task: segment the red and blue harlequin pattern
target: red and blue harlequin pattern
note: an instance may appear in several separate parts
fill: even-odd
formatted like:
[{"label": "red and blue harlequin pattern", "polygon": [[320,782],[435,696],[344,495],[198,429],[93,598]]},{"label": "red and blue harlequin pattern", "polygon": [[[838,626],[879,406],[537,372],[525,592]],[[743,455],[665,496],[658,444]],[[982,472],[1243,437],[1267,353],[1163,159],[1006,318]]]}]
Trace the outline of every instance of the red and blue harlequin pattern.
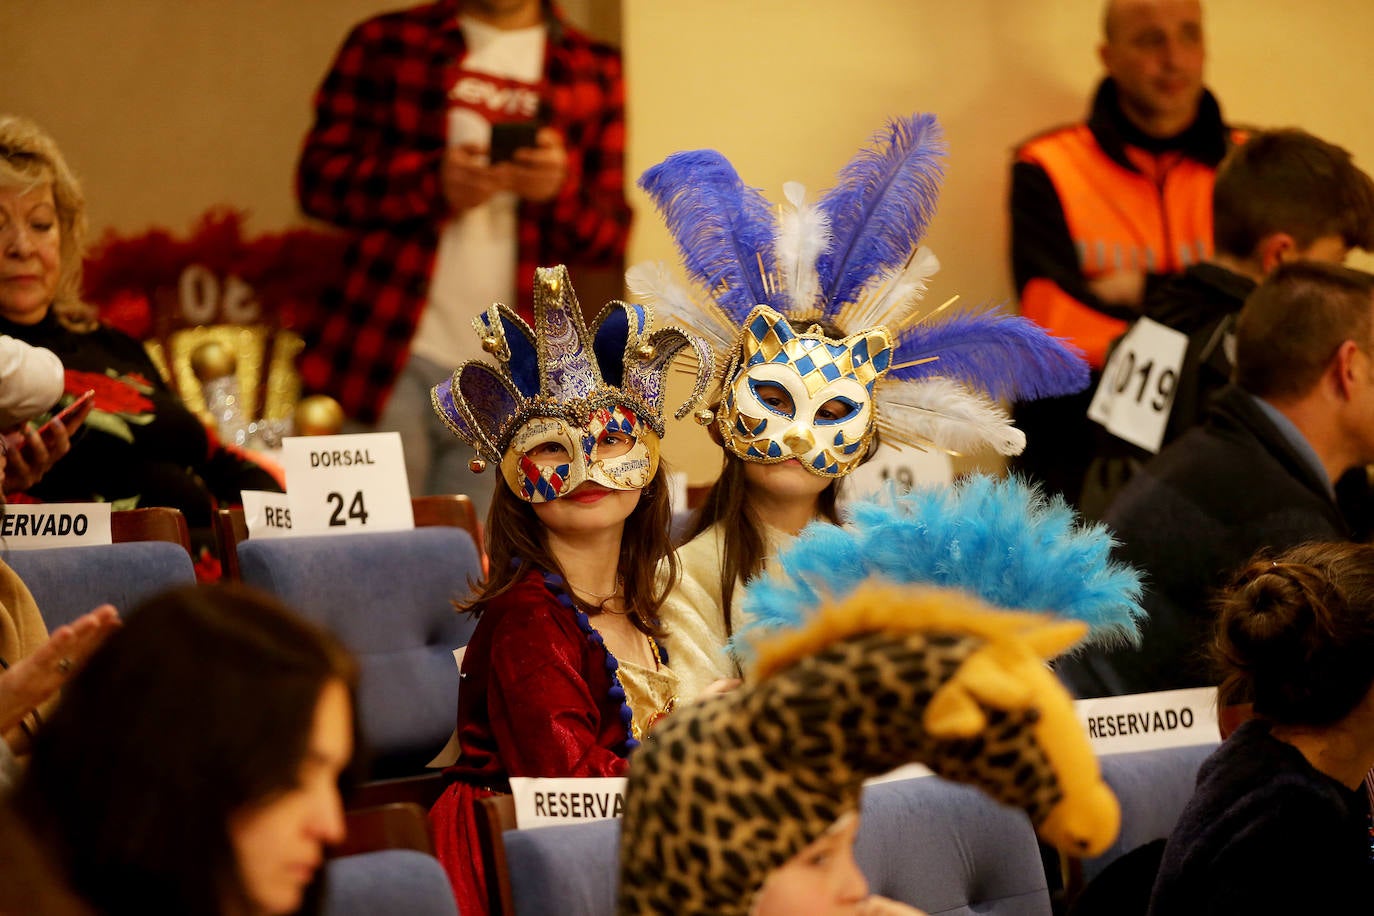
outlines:
[{"label": "red and blue harlequin pattern", "polygon": [[[462,2],[446,0],[371,18],[350,32],[316,95],[314,119],[297,168],[297,196],[305,213],[357,233],[346,255],[341,288],[331,291],[302,329],[308,345],[299,362],[306,388],[334,395],[349,415],[369,423],[376,419],[405,360],[426,299],[441,227],[449,212],[440,187],[440,165],[447,147],[446,96],[467,50],[459,19]],[[531,314],[534,269],[540,264],[619,265],[632,217],[623,191],[624,99],[620,53],[565,25],[555,11],[550,17],[543,106],[549,125],[562,135],[567,153],[567,178],[556,199],[544,204],[521,203],[518,216],[516,282],[521,313]],[[490,303],[473,303],[474,315]]]},{"label": "red and blue harlequin pattern", "polygon": [[519,464],[523,475],[522,484],[523,496],[528,502],[537,496],[546,501],[555,499],[562,494],[570,469],[570,465],[540,466],[525,456],[521,456]]}]

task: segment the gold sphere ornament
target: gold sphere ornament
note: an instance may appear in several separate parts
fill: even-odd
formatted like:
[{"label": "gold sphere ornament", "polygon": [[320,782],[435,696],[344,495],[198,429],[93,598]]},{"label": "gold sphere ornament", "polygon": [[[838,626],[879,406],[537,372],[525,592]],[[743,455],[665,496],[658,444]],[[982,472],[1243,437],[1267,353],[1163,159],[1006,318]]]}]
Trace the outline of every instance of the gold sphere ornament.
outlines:
[{"label": "gold sphere ornament", "polygon": [[312,395],[301,400],[296,406],[293,417],[296,434],[304,436],[333,435],[338,433],[344,421],[344,413],[340,404],[334,399],[326,395]]},{"label": "gold sphere ornament", "polygon": [[490,335],[482,337],[482,349],[488,353],[494,355],[498,354],[501,348],[501,341],[495,336]]},{"label": "gold sphere ornament", "polygon": [[704,408],[694,412],[694,418],[697,423],[704,427],[709,425],[715,420],[715,412],[709,408]]},{"label": "gold sphere ornament", "polygon": [[202,383],[233,375],[236,368],[236,356],[232,348],[218,341],[211,340],[200,344],[190,353],[190,364],[195,375]]},{"label": "gold sphere ornament", "polygon": [[469,463],[470,471],[475,474],[480,474],[486,470],[487,462],[479,456],[480,457],[474,457]]},{"label": "gold sphere ornament", "polygon": [[636,348],[636,353],[639,359],[645,361],[653,359],[656,354],[656,349],[650,344],[646,343],[642,343]]}]

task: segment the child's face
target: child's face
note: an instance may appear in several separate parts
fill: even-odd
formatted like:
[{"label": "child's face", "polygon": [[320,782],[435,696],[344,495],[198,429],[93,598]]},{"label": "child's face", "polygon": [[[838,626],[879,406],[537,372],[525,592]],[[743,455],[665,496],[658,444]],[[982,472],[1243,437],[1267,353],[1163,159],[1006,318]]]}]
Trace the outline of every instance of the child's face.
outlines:
[{"label": "child's face", "polygon": [[841,818],[831,829],[773,872],[764,883],[750,916],[833,916],[855,913],[868,896],[867,883],[853,856],[853,845],[858,826],[858,815],[851,813]]}]

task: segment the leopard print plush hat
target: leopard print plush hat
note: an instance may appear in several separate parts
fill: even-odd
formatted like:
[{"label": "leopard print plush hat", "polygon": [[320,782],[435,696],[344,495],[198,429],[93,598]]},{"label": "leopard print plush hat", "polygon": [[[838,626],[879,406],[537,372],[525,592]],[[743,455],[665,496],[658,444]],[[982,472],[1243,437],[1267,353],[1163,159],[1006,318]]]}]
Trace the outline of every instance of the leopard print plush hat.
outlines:
[{"label": "leopard print plush hat", "polygon": [[800,628],[770,634],[760,642],[746,687],[677,712],[653,731],[631,765],[621,840],[621,914],[746,914],[768,875],[820,836],[842,815],[857,808],[863,780],[917,760],[944,777],[978,785],[1004,803],[1024,807],[1043,839],[1083,856],[1109,846],[1119,826],[1119,808],[1105,784],[1068,696],[1043,663],[1081,639],[1087,625],[1043,615],[993,610],[963,592],[925,587],[862,586],[841,602],[825,605]]}]

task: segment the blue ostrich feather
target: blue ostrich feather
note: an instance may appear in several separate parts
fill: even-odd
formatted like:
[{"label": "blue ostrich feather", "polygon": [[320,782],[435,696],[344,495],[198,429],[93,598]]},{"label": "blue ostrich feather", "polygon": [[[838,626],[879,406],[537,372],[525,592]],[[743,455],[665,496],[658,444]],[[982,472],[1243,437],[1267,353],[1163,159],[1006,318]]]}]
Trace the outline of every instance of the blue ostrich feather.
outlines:
[{"label": "blue ostrich feather", "polygon": [[[1033,321],[998,310],[961,312],[939,321],[918,324],[903,332],[894,350],[892,378],[913,382],[936,376],[956,379],[995,397],[1018,400],[1058,396],[1083,391],[1090,382],[1089,367],[1079,350],[1050,334]],[[939,359],[905,366],[933,356]]]},{"label": "blue ostrich feather", "polygon": [[832,243],[818,258],[817,269],[825,302],[825,317],[833,319],[840,308],[855,298],[875,275],[905,263],[922,238],[937,206],[945,149],[942,132],[934,115],[917,115],[891,120],[886,131],[878,133],[875,145],[861,150],[839,174],[837,185],[826,193],[818,205],[830,220]]},{"label": "blue ostrich feather", "polygon": [[768,296],[759,268],[770,274],[775,271],[774,240],[776,220],[771,206],[757,189],[745,186],[729,161],[712,149],[676,153],[646,171],[637,183],[653,199],[681,253],[685,269],[692,278],[711,293],[718,304],[735,322],[742,323],[754,306],[763,303],[785,312],[788,307],[781,294]]},{"label": "blue ostrich feather", "polygon": [[1144,613],[1140,605],[1141,581],[1135,569],[1111,560],[1112,539],[1105,526],[1082,524],[1061,498],[1047,498],[1040,490],[1014,477],[1002,480],[976,475],[952,486],[924,488],[900,496],[890,491],[851,506],[843,527],[813,522],[778,556],[774,571],[745,585],[741,606],[751,618],[732,644],[732,651],[747,651],[748,638],[774,629],[789,629],[802,625],[825,601],[845,597],[866,581],[933,585],[962,590],[997,608],[1050,613],[1089,624],[1089,641],[1101,643],[1137,642]]}]

